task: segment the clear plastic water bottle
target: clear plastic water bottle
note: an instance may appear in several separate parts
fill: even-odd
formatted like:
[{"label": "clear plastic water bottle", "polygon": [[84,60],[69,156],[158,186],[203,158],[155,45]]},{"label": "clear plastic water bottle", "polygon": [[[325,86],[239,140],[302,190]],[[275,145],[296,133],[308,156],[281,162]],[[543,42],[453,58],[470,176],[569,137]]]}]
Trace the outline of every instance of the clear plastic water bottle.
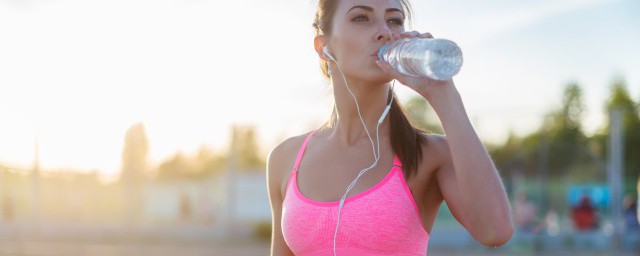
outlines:
[{"label": "clear plastic water bottle", "polygon": [[406,75],[417,77],[428,77],[437,80],[448,80],[458,73],[463,62],[461,50],[454,42],[446,39],[441,39],[412,37],[410,38],[404,38],[385,45],[381,47],[378,53],[378,59],[385,61],[398,71]]}]

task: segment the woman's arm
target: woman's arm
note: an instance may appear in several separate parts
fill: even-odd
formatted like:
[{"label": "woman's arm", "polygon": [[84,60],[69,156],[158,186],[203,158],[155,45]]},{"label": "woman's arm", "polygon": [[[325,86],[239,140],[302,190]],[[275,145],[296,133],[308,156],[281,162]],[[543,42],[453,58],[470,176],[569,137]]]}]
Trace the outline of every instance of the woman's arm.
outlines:
[{"label": "woman's arm", "polygon": [[283,197],[281,191],[281,183],[284,171],[288,169],[282,165],[286,156],[285,148],[284,144],[291,140],[286,140],[272,150],[269,154],[267,162],[267,184],[272,215],[272,227],[270,256],[285,256],[294,255],[286,243],[281,228],[281,223],[282,205]]},{"label": "woman's arm", "polygon": [[492,160],[477,135],[470,122],[460,96],[452,82],[432,91],[428,95],[424,95],[433,107],[440,119],[447,137],[442,136],[439,145],[440,158],[443,162],[436,174],[442,194],[449,208],[458,221],[466,228],[475,239],[487,246],[496,246],[504,244],[510,239],[513,232],[513,227],[509,203],[502,183]]},{"label": "woman's arm", "polygon": [[[441,165],[436,175],[442,194],[451,211],[457,219],[471,234],[475,239],[486,245],[500,245],[506,243],[510,238],[513,232],[510,209],[506,194],[494,164],[471,125],[460,96],[454,85],[453,80],[442,81],[431,79],[427,77],[412,77],[400,73],[385,62],[379,60],[376,64],[392,77],[424,97],[434,109],[440,119],[446,134],[439,142]],[[393,34],[393,41],[410,37],[433,38],[430,33],[420,33],[416,31]]]}]

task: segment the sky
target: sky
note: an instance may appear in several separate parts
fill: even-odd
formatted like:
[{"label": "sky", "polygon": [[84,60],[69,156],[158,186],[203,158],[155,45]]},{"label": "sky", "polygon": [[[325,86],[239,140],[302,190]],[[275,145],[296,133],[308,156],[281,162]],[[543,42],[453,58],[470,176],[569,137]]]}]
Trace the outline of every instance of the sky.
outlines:
[{"label": "sky", "polygon": [[[227,148],[232,124],[255,126],[265,154],[285,138],[301,134],[317,127],[329,114],[332,95],[318,68],[318,57],[313,48],[312,22],[315,4],[313,0],[283,0],[271,1],[249,0],[222,1],[204,0],[0,0],[0,164],[27,168],[32,164],[37,137],[41,167],[46,170],[62,169],[97,170],[106,177],[117,176],[126,130],[137,122],[144,123],[149,141],[149,161],[155,165],[178,151],[193,155],[202,144],[222,152]],[[455,41],[463,51],[464,63],[460,72],[454,79],[475,129],[482,140],[491,143],[502,143],[510,131],[522,135],[537,129],[544,114],[559,106],[564,86],[571,81],[582,85],[587,109],[584,126],[588,135],[604,124],[603,104],[613,79],[623,77],[633,98],[640,101],[640,18],[640,0],[530,0],[442,1],[413,1],[414,19],[411,29]],[[394,88],[402,101],[417,94],[400,84]]]}]

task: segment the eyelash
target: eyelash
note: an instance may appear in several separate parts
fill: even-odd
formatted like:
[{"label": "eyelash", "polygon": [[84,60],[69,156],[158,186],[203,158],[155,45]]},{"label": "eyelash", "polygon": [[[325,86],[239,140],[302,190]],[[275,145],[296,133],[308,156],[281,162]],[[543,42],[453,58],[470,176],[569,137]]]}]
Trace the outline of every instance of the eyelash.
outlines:
[{"label": "eyelash", "polygon": [[[395,21],[397,25],[401,26],[403,25],[403,21],[401,19],[395,18],[391,18],[393,19],[389,19]],[[356,16],[353,20],[352,18],[352,21],[357,21],[357,19],[362,18],[367,18],[367,16],[363,15],[358,15],[360,16]]]}]

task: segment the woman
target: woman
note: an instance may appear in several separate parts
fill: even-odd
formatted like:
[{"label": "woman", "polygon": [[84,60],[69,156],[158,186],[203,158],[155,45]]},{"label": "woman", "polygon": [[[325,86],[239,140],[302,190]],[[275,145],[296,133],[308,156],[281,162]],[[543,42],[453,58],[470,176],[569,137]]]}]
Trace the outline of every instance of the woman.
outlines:
[{"label": "woman", "polygon": [[[273,219],[271,255],[426,255],[430,231],[440,206],[444,199],[455,217],[479,243],[490,246],[502,245],[510,239],[513,229],[508,201],[498,174],[492,161],[471,125],[453,81],[439,81],[402,75],[385,64],[377,61],[377,51],[384,44],[406,37],[433,37],[428,33],[404,32],[405,15],[411,14],[408,2],[401,0],[319,0],[314,25],[316,32],[314,47],[321,61],[321,71],[330,81],[334,91],[335,105],[331,119],[319,129],[286,140],[270,151],[267,165],[268,187]],[[391,83],[394,79],[416,91],[431,104],[441,121],[446,135],[428,134],[413,127],[406,117],[392,89]],[[364,169],[375,165],[359,178],[340,206],[346,190]],[[391,107],[388,115],[376,129],[381,116],[390,101]],[[374,145],[373,156],[371,134],[376,134],[378,129],[379,143]]]}]

